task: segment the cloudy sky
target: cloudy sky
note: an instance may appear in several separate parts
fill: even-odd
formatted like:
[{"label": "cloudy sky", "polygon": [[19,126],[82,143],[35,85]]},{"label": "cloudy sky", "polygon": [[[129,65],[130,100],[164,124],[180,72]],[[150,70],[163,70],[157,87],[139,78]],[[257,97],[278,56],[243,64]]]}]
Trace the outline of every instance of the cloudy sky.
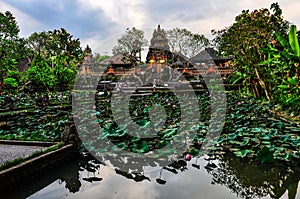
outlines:
[{"label": "cloudy sky", "polygon": [[[276,0],[173,0],[96,0],[0,0],[0,13],[8,10],[12,12],[16,18],[21,30],[21,36],[26,37],[35,32],[46,31],[56,29],[63,27],[76,38],[80,38],[82,46],[90,45],[94,51],[102,53],[110,50],[103,48],[107,48],[105,43],[112,43],[113,38],[117,38],[128,28],[134,27],[145,30],[150,36],[159,23],[163,29],[171,29],[177,27],[190,29],[193,32],[203,34],[211,39],[211,29],[221,29],[233,23],[235,17],[245,9],[249,9],[270,8],[271,3]],[[283,15],[285,19],[300,27],[300,0],[277,0],[279,4],[283,11]]]}]

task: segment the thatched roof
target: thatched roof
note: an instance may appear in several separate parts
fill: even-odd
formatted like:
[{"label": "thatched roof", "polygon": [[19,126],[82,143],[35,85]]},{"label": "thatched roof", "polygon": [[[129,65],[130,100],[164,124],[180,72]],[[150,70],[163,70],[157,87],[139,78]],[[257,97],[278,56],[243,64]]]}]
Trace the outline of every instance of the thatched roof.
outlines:
[{"label": "thatched roof", "polygon": [[125,64],[127,65],[131,64],[131,62],[127,60],[126,62],[126,58],[125,56],[121,54],[116,54],[118,55],[115,55],[106,59],[104,59],[104,60],[100,62],[100,65],[106,66],[113,65],[121,65]]},{"label": "thatched roof", "polygon": [[227,61],[232,59],[232,57],[228,57],[224,58],[220,57],[215,54],[216,53],[214,49],[212,48],[206,48],[198,54],[192,58],[191,59],[192,63],[201,63],[209,61]]}]

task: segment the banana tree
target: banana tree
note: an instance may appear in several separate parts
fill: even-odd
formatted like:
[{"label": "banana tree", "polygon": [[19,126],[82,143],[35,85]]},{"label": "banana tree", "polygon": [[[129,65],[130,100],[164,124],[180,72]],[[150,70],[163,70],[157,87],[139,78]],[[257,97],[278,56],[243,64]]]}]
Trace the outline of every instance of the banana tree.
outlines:
[{"label": "banana tree", "polygon": [[288,34],[288,41],[283,38],[278,31],[275,34],[277,39],[280,43],[284,49],[284,50],[282,53],[283,56],[289,59],[291,59],[299,62],[300,58],[300,50],[298,38],[297,33],[297,29],[295,25],[292,25]]},{"label": "banana tree", "polygon": [[261,65],[267,65],[268,67],[273,69],[273,76],[272,80],[274,83],[273,93],[274,93],[278,100],[284,103],[284,105],[291,105],[297,101],[300,103],[300,99],[299,96],[300,92],[299,83],[299,71],[298,69],[300,61],[300,48],[297,33],[297,29],[295,25],[291,25],[288,35],[286,35],[286,39],[278,32],[275,33],[277,39],[280,43],[283,49],[277,49],[269,45],[269,48],[264,51],[268,52],[268,57],[267,61],[261,63]]}]

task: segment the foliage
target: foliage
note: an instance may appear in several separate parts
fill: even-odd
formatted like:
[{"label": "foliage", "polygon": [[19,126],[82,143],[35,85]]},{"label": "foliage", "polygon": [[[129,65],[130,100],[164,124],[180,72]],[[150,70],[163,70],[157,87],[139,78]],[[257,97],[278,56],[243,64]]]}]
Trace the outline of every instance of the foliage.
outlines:
[{"label": "foliage", "polygon": [[77,64],[73,62],[69,62],[69,64],[67,64],[67,61],[68,57],[66,56],[56,56],[53,61],[54,65],[55,65],[53,69],[53,77],[55,80],[56,86],[56,90],[62,91],[72,89],[74,83],[76,78],[77,72]]},{"label": "foliage", "polygon": [[32,51],[39,55],[43,58],[47,60],[54,56],[62,55],[67,57],[67,64],[71,61],[75,61],[79,63],[82,61],[83,55],[83,51],[81,47],[80,48],[80,43],[79,39],[75,39],[72,37],[74,36],[69,33],[63,28],[59,29],[61,30],[56,29],[52,31],[45,32],[45,31],[37,33],[38,32],[36,32],[29,36],[28,41],[28,45]]},{"label": "foliage", "polygon": [[48,64],[41,56],[37,55],[36,56],[33,60],[31,67],[28,69],[27,76],[28,80],[31,81],[31,86],[32,84],[33,88],[42,90],[47,89],[51,89],[53,88],[55,84],[55,80],[53,78],[53,70]]},{"label": "foliage", "polygon": [[18,83],[15,78],[5,78],[3,81],[3,82],[6,87],[13,88],[17,88],[18,87]]},{"label": "foliage", "polygon": [[14,16],[13,16],[11,12],[7,11],[4,13],[0,13],[0,76],[0,84],[3,82],[3,78],[8,74],[6,74],[9,70],[14,71],[18,71],[17,66],[18,61],[22,60],[22,59],[26,58],[28,51],[26,47],[25,46],[25,40],[19,37],[19,33],[20,31]]},{"label": "foliage", "polygon": [[97,63],[100,64],[100,62],[101,62],[106,59],[110,57],[111,56],[105,55],[101,55],[97,53],[96,53],[94,57]]},{"label": "foliage", "polygon": [[64,29],[62,28],[59,30],[50,31],[46,32],[34,33],[30,36],[28,40],[28,44],[35,56],[34,56],[32,64],[28,72],[28,79],[35,88],[48,89],[53,89],[61,91],[71,89],[75,81],[76,75],[82,61],[84,54],[80,45],[79,39],[73,39],[73,36]]},{"label": "foliage", "polygon": [[[185,127],[180,127],[180,111],[184,109],[189,116],[194,119],[194,111],[190,109],[189,105],[178,104],[175,98],[163,92],[140,98],[131,98],[129,102],[129,111],[131,118],[121,114],[114,114],[113,119],[111,116],[111,102],[109,96],[101,95],[96,95],[96,106],[95,110],[84,110],[85,114],[95,113],[98,119],[91,122],[91,126],[96,122],[100,124],[101,129],[101,133],[96,133],[98,129],[93,129],[93,134],[89,130],[88,134],[82,136],[92,136],[93,141],[85,146],[92,147],[98,145],[100,140],[109,139],[115,144],[115,147],[105,146],[98,148],[96,153],[104,153],[123,149],[138,153],[145,153],[166,146],[171,142],[177,146],[181,146],[186,147],[185,141],[192,144],[185,150],[191,154],[198,154],[204,150],[209,150],[211,154],[223,154],[229,152],[240,158],[255,158],[264,163],[272,163],[273,158],[277,161],[289,161],[300,158],[299,147],[299,138],[300,127],[295,124],[283,121],[268,110],[272,107],[269,103],[261,105],[252,99],[237,95],[233,93],[228,93],[227,98],[227,106],[225,124],[221,135],[213,140],[213,144],[204,149],[200,149],[201,145],[207,140],[207,133],[218,132],[217,126],[213,125],[209,128],[209,122],[213,116],[210,111],[211,95],[203,93],[196,95],[199,104],[199,109],[200,113],[199,124],[195,125],[189,124]],[[160,104],[166,110],[166,119],[161,121],[157,120],[153,123],[149,115],[149,111],[156,104]],[[133,122],[138,127],[133,131],[142,137],[129,136],[128,131],[132,129]],[[144,139],[148,137],[148,130],[151,126],[157,133],[149,139]],[[161,155],[171,155],[177,148],[168,150],[161,150]],[[192,130],[196,130],[196,134],[194,138],[185,138]],[[125,107],[119,107],[113,111],[122,111]],[[118,125],[116,121],[122,121],[122,125]],[[221,95],[217,97],[225,97]],[[163,123],[163,127],[159,125]]]},{"label": "foliage", "polygon": [[131,59],[136,60],[136,59],[140,61],[141,59],[141,51],[143,50],[143,46],[146,46],[148,43],[144,36],[144,32],[141,30],[137,29],[134,27],[131,29],[127,28],[127,29],[124,34],[122,34],[121,38],[119,38],[117,42],[118,42],[117,45],[113,47],[112,51],[113,55],[119,54],[123,54],[128,56]]},{"label": "foliage", "polygon": [[231,79],[232,82],[242,82],[247,91],[252,93],[255,97],[265,97],[269,100],[273,99],[270,91],[272,87],[272,83],[271,79],[273,68],[259,65],[259,63],[266,59],[266,54],[262,53],[262,49],[267,48],[267,45],[273,43],[278,46],[275,41],[276,38],[275,33],[277,31],[283,34],[288,31],[288,22],[283,19],[282,11],[278,4],[279,3],[273,3],[270,8],[271,9],[264,8],[250,12],[249,10],[243,10],[242,13],[235,18],[235,22],[229,27],[219,31],[211,31],[215,37],[214,41],[220,52],[227,56],[232,54],[234,58],[233,66],[236,72]]},{"label": "foliage", "polygon": [[202,50],[209,45],[209,41],[205,36],[201,34],[193,33],[187,29],[175,28],[174,29],[168,30],[167,33],[168,42],[173,52],[177,51],[176,52],[180,53],[189,58],[191,58],[196,55]]},{"label": "foliage", "polygon": [[300,82],[299,77],[300,50],[297,33],[296,32],[296,26],[292,25],[288,34],[283,36],[278,32],[276,32],[277,42],[281,44],[281,47],[277,47],[273,45],[268,45],[268,48],[263,51],[268,53],[268,59],[264,62],[261,63],[262,66],[266,66],[273,69],[272,74],[272,91],[274,94],[274,101],[278,102],[285,107],[283,108],[294,107],[294,111],[299,111],[300,99],[300,90],[299,86]]},{"label": "foliage", "polygon": [[[4,13],[0,13],[0,71],[1,75],[0,80],[1,85],[3,81],[6,77],[7,86],[13,87],[17,90],[29,85],[32,87],[39,89],[47,89],[66,90],[72,88],[77,72],[81,64],[84,55],[81,47],[79,39],[74,39],[72,35],[63,28],[51,31],[35,32],[28,39],[20,38],[19,35],[20,31],[14,16],[8,11]],[[27,64],[29,66],[29,70],[24,72],[19,71],[18,67],[24,68]]]},{"label": "foliage", "polygon": [[30,110],[26,112],[22,112],[18,114],[13,114],[7,115],[1,114],[0,117],[6,117],[8,122],[6,125],[1,126],[0,131],[0,138],[7,140],[16,140],[55,141],[60,141],[62,133],[64,129],[64,122],[68,120],[68,116],[70,113],[70,107],[66,107],[67,111],[62,107],[60,111],[57,107],[48,107],[43,109]]}]

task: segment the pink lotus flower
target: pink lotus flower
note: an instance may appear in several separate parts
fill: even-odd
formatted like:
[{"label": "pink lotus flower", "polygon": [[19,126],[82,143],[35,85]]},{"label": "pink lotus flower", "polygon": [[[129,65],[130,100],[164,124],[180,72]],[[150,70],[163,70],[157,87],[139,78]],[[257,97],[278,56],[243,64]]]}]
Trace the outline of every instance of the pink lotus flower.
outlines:
[{"label": "pink lotus flower", "polygon": [[187,154],[185,157],[186,160],[190,161],[192,157],[191,156],[190,154]]}]

